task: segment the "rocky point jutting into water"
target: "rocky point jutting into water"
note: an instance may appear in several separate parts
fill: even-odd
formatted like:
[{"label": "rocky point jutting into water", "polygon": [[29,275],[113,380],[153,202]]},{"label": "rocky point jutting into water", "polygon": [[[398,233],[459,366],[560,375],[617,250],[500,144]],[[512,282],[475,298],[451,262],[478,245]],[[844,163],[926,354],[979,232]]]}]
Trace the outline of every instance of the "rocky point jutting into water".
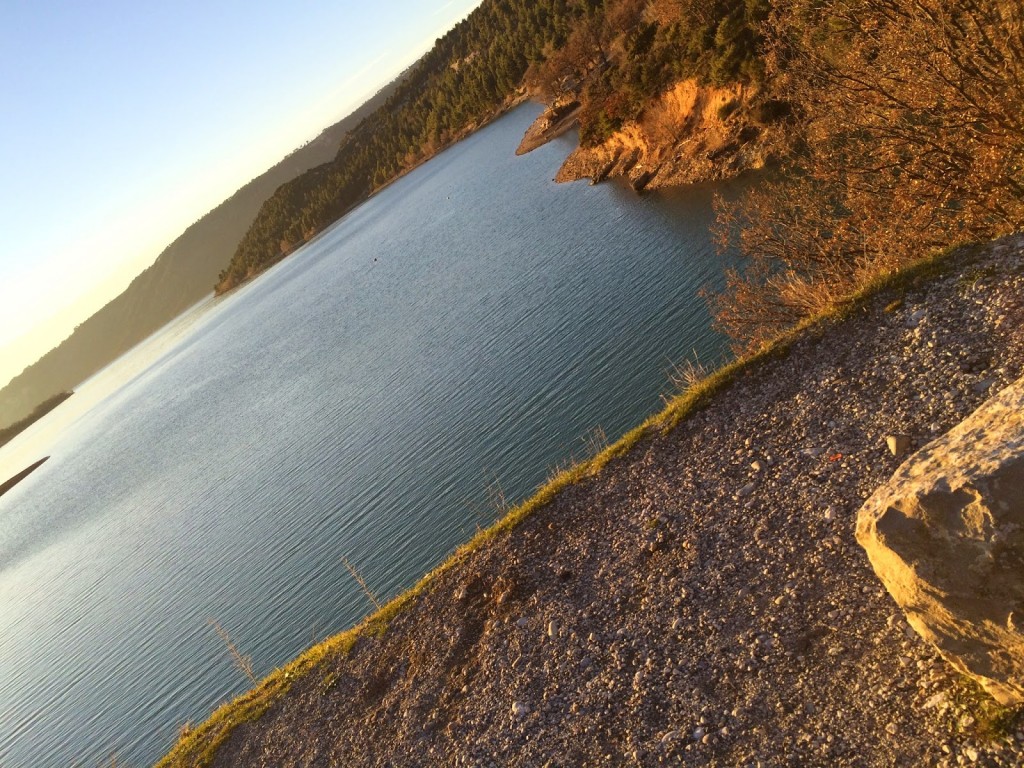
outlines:
[{"label": "rocky point jutting into water", "polygon": [[[789,151],[792,139],[788,104],[769,98],[758,89],[737,84],[724,87],[701,85],[692,78],[677,83],[654,100],[638,120],[627,123],[605,140],[593,146],[579,146],[568,157],[554,178],[561,183],[588,178],[595,183],[611,177],[621,177],[637,190],[732,178],[744,171],[762,168]],[[523,139],[518,152],[528,151],[571,127],[578,112],[578,104],[570,99],[550,107],[540,116]]]}]

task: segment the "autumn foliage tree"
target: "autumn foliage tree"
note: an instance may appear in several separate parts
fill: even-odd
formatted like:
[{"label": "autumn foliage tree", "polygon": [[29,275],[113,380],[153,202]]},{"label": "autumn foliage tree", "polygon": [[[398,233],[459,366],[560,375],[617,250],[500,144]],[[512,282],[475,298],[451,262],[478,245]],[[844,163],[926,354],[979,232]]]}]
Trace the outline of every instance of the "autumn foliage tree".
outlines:
[{"label": "autumn foliage tree", "polygon": [[777,87],[796,108],[804,146],[782,180],[759,188],[734,205],[720,205],[719,236],[746,256],[746,268],[729,273],[727,291],[712,301],[718,324],[743,349],[758,346],[801,319],[835,305],[867,281],[946,246],[1006,234],[1024,225],[1024,7],[1016,0],[833,0],[797,0],[779,4],[768,23],[767,65]]}]

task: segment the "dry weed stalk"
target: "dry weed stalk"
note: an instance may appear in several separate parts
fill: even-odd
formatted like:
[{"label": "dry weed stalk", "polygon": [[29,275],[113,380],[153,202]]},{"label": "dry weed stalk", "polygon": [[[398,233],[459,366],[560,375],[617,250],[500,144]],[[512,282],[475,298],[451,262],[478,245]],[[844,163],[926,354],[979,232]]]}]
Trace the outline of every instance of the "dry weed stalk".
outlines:
[{"label": "dry weed stalk", "polygon": [[362,590],[364,594],[371,602],[377,610],[381,609],[382,605],[374,594],[369,588],[366,581],[353,565],[346,558],[342,556],[341,560],[343,564],[356,581]]},{"label": "dry weed stalk", "polygon": [[[671,363],[668,378],[671,385],[677,394],[681,394],[686,392],[702,382],[712,370],[699,361],[696,351],[694,351],[694,360],[687,359],[681,363]],[[665,401],[671,397],[663,397]]]},{"label": "dry weed stalk", "polygon": [[494,480],[488,484],[486,490],[489,504],[499,515],[503,515],[508,512],[510,506],[505,493],[496,475]]},{"label": "dry weed stalk", "polygon": [[583,439],[586,455],[589,459],[598,455],[608,446],[609,442],[603,427],[599,425],[587,432]]},{"label": "dry weed stalk", "polygon": [[209,623],[220,638],[224,643],[233,662],[234,666],[244,674],[255,687],[258,682],[252,667],[252,661],[251,656],[243,655],[234,643],[227,631],[217,622],[211,619]]}]

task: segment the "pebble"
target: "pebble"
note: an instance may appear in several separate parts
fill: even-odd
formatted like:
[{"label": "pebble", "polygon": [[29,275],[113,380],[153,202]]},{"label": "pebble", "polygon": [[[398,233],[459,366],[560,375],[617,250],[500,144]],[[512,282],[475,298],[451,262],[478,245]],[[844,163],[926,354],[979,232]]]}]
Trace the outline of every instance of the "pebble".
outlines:
[{"label": "pebble", "polygon": [[909,316],[905,322],[905,326],[909,328],[918,328],[927,316],[927,311],[923,308],[915,311]]},{"label": "pebble", "polygon": [[992,386],[995,380],[991,378],[987,378],[973,384],[971,388],[974,393],[983,394],[987,392]]},{"label": "pebble", "polygon": [[736,493],[737,498],[744,498],[752,494],[756,487],[756,483],[750,482],[741,487]]},{"label": "pebble", "polygon": [[910,449],[911,441],[909,436],[900,434],[886,436],[886,444],[890,453],[895,457],[899,458],[906,454]]}]

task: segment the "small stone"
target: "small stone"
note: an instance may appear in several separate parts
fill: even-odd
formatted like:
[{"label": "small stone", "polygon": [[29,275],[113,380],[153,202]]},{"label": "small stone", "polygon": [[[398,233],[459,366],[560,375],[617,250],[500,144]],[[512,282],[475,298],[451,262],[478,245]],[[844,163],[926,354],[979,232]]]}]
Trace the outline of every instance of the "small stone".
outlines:
[{"label": "small stone", "polygon": [[905,454],[910,449],[910,437],[902,434],[894,434],[886,437],[886,443],[888,448],[892,455],[898,458]]},{"label": "small stone", "polygon": [[756,460],[751,463],[751,468],[754,472],[759,473],[763,471],[765,467],[764,463],[760,460]]},{"label": "small stone", "polygon": [[529,619],[526,617],[520,617],[516,622],[516,626],[520,628],[526,628],[529,623]]},{"label": "small stone", "polygon": [[912,313],[908,318],[904,324],[906,328],[917,328],[925,318],[927,314],[926,309],[919,309]]},{"label": "small stone", "polygon": [[529,705],[524,702],[518,701],[512,702],[511,710],[514,717],[521,718],[528,714],[530,711]]},{"label": "small stone", "polygon": [[557,619],[553,619],[548,623],[547,630],[547,634],[549,638],[554,638],[558,635],[559,625]]},{"label": "small stone", "polygon": [[963,751],[964,756],[971,762],[976,762],[979,758],[979,753],[977,749],[971,746],[966,746]]},{"label": "small stone", "polygon": [[756,487],[756,483],[750,482],[743,486],[735,493],[738,498],[743,498],[748,496],[753,493]]},{"label": "small stone", "polygon": [[995,380],[991,378],[986,378],[977,382],[971,386],[972,391],[977,394],[983,394],[988,391],[995,382]]}]

